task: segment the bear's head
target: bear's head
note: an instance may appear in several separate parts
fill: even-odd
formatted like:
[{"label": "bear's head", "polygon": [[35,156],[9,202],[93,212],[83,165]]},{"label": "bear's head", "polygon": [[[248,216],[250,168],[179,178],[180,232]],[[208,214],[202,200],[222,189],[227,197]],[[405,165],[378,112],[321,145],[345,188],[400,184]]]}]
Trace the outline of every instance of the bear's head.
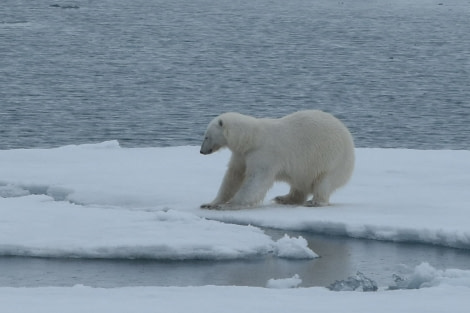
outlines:
[{"label": "bear's head", "polygon": [[229,112],[221,115],[212,120],[209,124],[205,134],[204,140],[201,147],[200,154],[210,154],[224,147],[228,147],[233,152],[244,153],[251,149],[255,148],[258,138],[257,134],[258,124],[255,118],[237,113]]},{"label": "bear's head", "polygon": [[215,152],[221,148],[227,146],[227,141],[224,132],[224,123],[223,118],[219,116],[210,122],[204,136],[204,140],[201,146],[200,153],[206,155]]}]

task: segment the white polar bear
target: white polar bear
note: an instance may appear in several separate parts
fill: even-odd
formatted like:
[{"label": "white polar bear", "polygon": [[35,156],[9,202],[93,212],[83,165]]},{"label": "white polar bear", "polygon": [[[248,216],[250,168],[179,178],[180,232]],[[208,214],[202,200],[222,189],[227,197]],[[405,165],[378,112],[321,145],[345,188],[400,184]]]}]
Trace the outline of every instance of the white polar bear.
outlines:
[{"label": "white polar bear", "polygon": [[[304,204],[308,206],[321,206],[328,205],[330,196],[336,189],[346,184],[352,175],[355,159],[353,138],[344,124],[332,115],[318,110],[308,110],[297,112],[279,119],[256,118],[236,113],[225,113],[212,120],[209,124],[200,150],[201,154],[210,154],[226,146],[233,152],[228,168],[215,200],[210,203],[201,205],[201,208],[218,209],[225,209],[256,205],[262,202],[267,192],[275,181],[284,181],[290,185],[290,191],[287,195],[279,196],[274,199],[278,204]],[[306,202],[307,197],[313,193],[313,199]]]}]

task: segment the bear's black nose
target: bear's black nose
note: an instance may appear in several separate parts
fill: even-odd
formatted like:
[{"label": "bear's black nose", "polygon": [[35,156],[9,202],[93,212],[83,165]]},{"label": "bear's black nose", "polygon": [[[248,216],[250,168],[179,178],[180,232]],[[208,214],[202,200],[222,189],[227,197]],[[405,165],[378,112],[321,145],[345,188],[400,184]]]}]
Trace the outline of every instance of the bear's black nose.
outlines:
[{"label": "bear's black nose", "polygon": [[200,152],[201,154],[206,155],[211,154],[213,151],[213,149],[211,149],[208,151],[203,151],[201,148]]}]

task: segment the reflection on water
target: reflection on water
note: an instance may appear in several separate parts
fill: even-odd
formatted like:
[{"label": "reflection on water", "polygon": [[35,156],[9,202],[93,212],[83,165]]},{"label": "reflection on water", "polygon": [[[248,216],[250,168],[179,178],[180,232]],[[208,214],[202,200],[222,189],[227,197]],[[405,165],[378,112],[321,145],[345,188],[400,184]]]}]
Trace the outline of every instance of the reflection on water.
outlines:
[{"label": "reflection on water", "polygon": [[[393,284],[393,274],[407,274],[417,265],[425,261],[437,268],[449,268],[470,269],[470,251],[425,245],[382,242],[370,240],[364,240],[300,233],[290,233],[291,237],[300,235],[308,240],[310,248],[320,255],[320,258],[312,260],[290,260],[277,258],[270,256],[263,258],[229,261],[180,261],[57,259],[10,257],[0,257],[0,286],[70,286],[78,284],[101,287],[140,286],[187,286],[212,285],[265,286],[267,281],[272,278],[286,278],[298,274],[303,281],[301,286],[327,286],[336,281],[355,275],[358,270],[377,282],[379,286],[387,286]],[[275,239],[283,235],[282,231],[266,230]]]}]

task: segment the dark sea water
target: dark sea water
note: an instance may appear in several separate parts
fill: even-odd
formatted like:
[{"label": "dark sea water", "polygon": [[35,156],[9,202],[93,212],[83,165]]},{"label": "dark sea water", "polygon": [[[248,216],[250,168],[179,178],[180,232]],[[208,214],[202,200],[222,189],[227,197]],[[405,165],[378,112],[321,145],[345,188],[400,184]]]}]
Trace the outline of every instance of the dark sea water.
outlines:
[{"label": "dark sea water", "polygon": [[298,110],[315,108],[334,113],[350,127],[358,147],[401,147],[423,149],[470,149],[470,2],[466,0],[287,0],[47,0],[2,0],[0,14],[0,149],[45,147],[94,142],[116,139],[125,147],[149,146],[198,145],[208,122],[221,112],[234,111],[257,116],[279,117]]}]

